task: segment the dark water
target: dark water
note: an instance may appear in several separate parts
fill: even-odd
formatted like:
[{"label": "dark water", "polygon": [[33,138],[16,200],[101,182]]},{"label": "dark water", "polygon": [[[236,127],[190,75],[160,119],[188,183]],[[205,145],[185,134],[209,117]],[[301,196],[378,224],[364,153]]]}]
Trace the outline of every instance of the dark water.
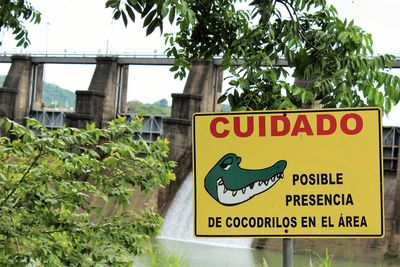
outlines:
[{"label": "dark water", "polygon": [[[162,258],[166,259],[163,264],[157,264],[154,266],[177,266],[167,264],[168,258],[172,258],[171,262],[180,262],[179,266],[202,267],[261,267],[265,266],[272,267],[282,267],[282,254],[277,252],[271,252],[246,248],[223,246],[216,246],[211,244],[195,242],[184,242],[175,240],[161,239],[154,240],[155,249],[153,255],[155,253]],[[295,255],[294,260],[294,267],[324,267],[323,262],[326,255],[319,255],[311,251],[303,252],[299,255]],[[331,267],[380,267],[380,264],[364,262],[355,262],[350,259],[341,260],[333,258]],[[151,255],[144,255],[134,261],[134,267],[143,267],[152,266]],[[262,265],[266,263],[269,265]]]}]

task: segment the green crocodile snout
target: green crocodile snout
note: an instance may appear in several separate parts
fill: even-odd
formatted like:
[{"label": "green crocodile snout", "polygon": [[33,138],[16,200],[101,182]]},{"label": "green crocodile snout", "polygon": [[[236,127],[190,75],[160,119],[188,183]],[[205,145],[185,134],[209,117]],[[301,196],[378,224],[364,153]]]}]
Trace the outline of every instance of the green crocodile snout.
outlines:
[{"label": "green crocodile snout", "polygon": [[288,162],[284,160],[279,160],[274,165],[260,169],[244,169],[239,166],[242,159],[232,152],[222,157],[207,174],[204,181],[204,185],[206,190],[215,200],[224,205],[236,205],[244,202],[250,199],[254,196],[264,192],[271,188],[279,179],[283,178],[283,174]]}]

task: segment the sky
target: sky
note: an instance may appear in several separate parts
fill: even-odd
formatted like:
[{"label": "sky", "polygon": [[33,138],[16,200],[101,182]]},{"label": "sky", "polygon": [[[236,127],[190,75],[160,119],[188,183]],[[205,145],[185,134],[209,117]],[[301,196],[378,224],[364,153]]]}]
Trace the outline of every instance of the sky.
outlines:
[{"label": "sky", "polygon": [[[163,38],[158,31],[147,37],[141,26],[141,20],[134,23],[129,22],[127,29],[121,21],[112,21],[112,10],[104,8],[106,0],[31,0],[32,5],[42,13],[42,22],[38,25],[28,25],[28,28],[31,44],[27,49],[15,48],[15,41],[10,33],[0,33],[0,40],[4,43],[0,48],[0,54],[7,52],[20,52],[48,54],[60,53],[93,54],[126,54],[147,55],[162,54],[166,47]],[[400,8],[400,0],[328,0],[328,3],[335,5],[341,18],[352,19],[367,32],[372,34],[374,41],[374,52],[379,53],[388,53],[400,56],[400,27],[398,27],[398,12]],[[179,93],[183,91],[185,81],[175,80],[167,67],[136,66],[130,68],[128,86],[128,99],[136,99],[146,103],[152,103],[162,98],[166,98],[171,103],[171,93]],[[71,90],[87,90],[95,66],[45,65],[45,80]],[[400,126],[400,104],[384,120],[385,125]],[[6,74],[9,68],[8,64],[0,64],[0,74]],[[174,31],[167,21],[164,32]],[[400,75],[400,70],[395,70],[396,74]],[[146,94],[142,93],[145,88]]]}]

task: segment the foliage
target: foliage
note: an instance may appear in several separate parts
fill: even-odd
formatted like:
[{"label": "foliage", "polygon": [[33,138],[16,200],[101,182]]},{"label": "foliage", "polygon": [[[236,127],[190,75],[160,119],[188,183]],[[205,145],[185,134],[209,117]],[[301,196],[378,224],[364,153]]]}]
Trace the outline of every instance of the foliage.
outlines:
[{"label": "foliage", "polygon": [[41,18],[41,14],[33,8],[29,1],[25,0],[0,0],[0,30],[12,30],[15,36],[15,40],[17,40],[17,46],[27,47],[30,43],[28,36],[28,33],[25,27],[26,22],[40,23]]},{"label": "foliage", "polygon": [[166,116],[170,115],[171,111],[171,107],[165,106],[159,104],[160,101],[158,101],[153,104],[142,103],[142,102],[135,100],[133,100],[128,102],[128,113],[138,114],[149,115],[155,115]]},{"label": "foliage", "polygon": [[161,99],[155,102],[155,103],[153,104],[158,105],[162,107],[168,107],[168,101],[164,98],[162,99]]},{"label": "foliage", "polygon": [[313,261],[312,256],[310,253],[310,258],[309,267],[331,267],[332,265],[333,254],[329,254],[328,249],[325,250],[325,255],[323,256],[321,256],[317,253],[313,251],[312,251],[315,257],[316,256],[318,260],[317,261]]},{"label": "foliage", "polygon": [[134,187],[147,193],[159,185],[166,185],[174,177],[172,170],[174,163],[167,160],[168,149],[166,140],[158,140],[149,146],[143,141],[133,141],[133,132],[139,130],[141,126],[138,119],[128,123],[123,116],[109,123],[108,129],[98,129],[92,124],[88,124],[86,129],[64,128],[53,131],[48,130],[32,118],[27,121],[28,128],[3,118],[1,124],[6,135],[0,136],[0,266],[16,266],[32,264],[42,266],[132,266],[132,255],[142,252],[147,246],[149,238],[157,234],[162,220],[160,216],[149,210],[139,214],[119,210],[110,218],[101,213],[101,205],[91,201],[94,197],[106,201],[114,198],[121,206],[127,206]]},{"label": "foliage", "polygon": [[155,250],[151,247],[150,251],[151,262],[151,266],[153,267],[164,266],[173,267],[177,267],[190,266],[189,262],[185,257],[180,250],[176,251],[166,250]]},{"label": "foliage", "polygon": [[[205,1],[193,0],[178,1],[174,0],[108,0],[105,6],[114,9],[114,19],[122,18],[126,26],[129,18],[134,21],[138,13],[144,20],[143,26],[149,35],[158,27],[162,33],[164,20],[168,19],[170,23],[176,25],[179,30],[175,33],[165,33],[165,41],[169,45],[166,54],[176,58],[175,65],[170,69],[176,72],[175,77],[183,78],[192,61],[200,59],[211,61],[215,57],[222,57],[222,67],[232,73],[231,88],[220,97],[220,103],[228,99],[233,110],[254,109],[252,110],[296,108],[319,99],[324,107],[380,106],[387,114],[393,105],[400,102],[400,78],[387,72],[395,58],[390,55],[373,55],[371,35],[365,32],[353,22],[339,19],[335,6],[328,6],[325,0],[271,0],[267,1],[255,0],[250,1],[232,0]],[[280,59],[284,59],[293,71],[292,76],[303,81],[302,86],[289,84],[284,80],[289,74],[286,68],[275,65]]]}]

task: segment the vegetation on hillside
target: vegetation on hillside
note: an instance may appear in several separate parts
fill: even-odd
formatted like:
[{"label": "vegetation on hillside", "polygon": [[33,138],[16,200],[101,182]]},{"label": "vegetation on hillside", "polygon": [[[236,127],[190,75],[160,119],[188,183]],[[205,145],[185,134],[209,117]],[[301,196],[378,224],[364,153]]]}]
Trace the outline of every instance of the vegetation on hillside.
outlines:
[{"label": "vegetation on hillside", "polygon": [[[58,107],[57,108],[75,109],[76,97],[75,93],[71,91],[61,87],[56,84],[44,82],[43,91],[43,100],[45,107],[50,108]],[[150,115],[169,116],[172,108],[168,105],[168,101],[165,99],[161,99],[151,104],[140,102],[142,101],[134,100],[128,101],[128,113]],[[0,87],[4,81],[6,76],[0,74]]]},{"label": "vegetation on hillside", "polygon": [[75,109],[76,97],[75,93],[69,90],[63,88],[55,84],[49,83],[44,82],[43,91],[43,101],[46,107],[52,108],[56,107],[58,108],[62,107],[67,109],[71,108]]},{"label": "vegetation on hillside", "polygon": [[139,102],[141,101],[133,100],[128,102],[128,113],[139,114],[148,115],[152,115],[169,116],[171,112],[171,107],[165,104],[165,99],[163,99],[151,104],[145,103]]}]

